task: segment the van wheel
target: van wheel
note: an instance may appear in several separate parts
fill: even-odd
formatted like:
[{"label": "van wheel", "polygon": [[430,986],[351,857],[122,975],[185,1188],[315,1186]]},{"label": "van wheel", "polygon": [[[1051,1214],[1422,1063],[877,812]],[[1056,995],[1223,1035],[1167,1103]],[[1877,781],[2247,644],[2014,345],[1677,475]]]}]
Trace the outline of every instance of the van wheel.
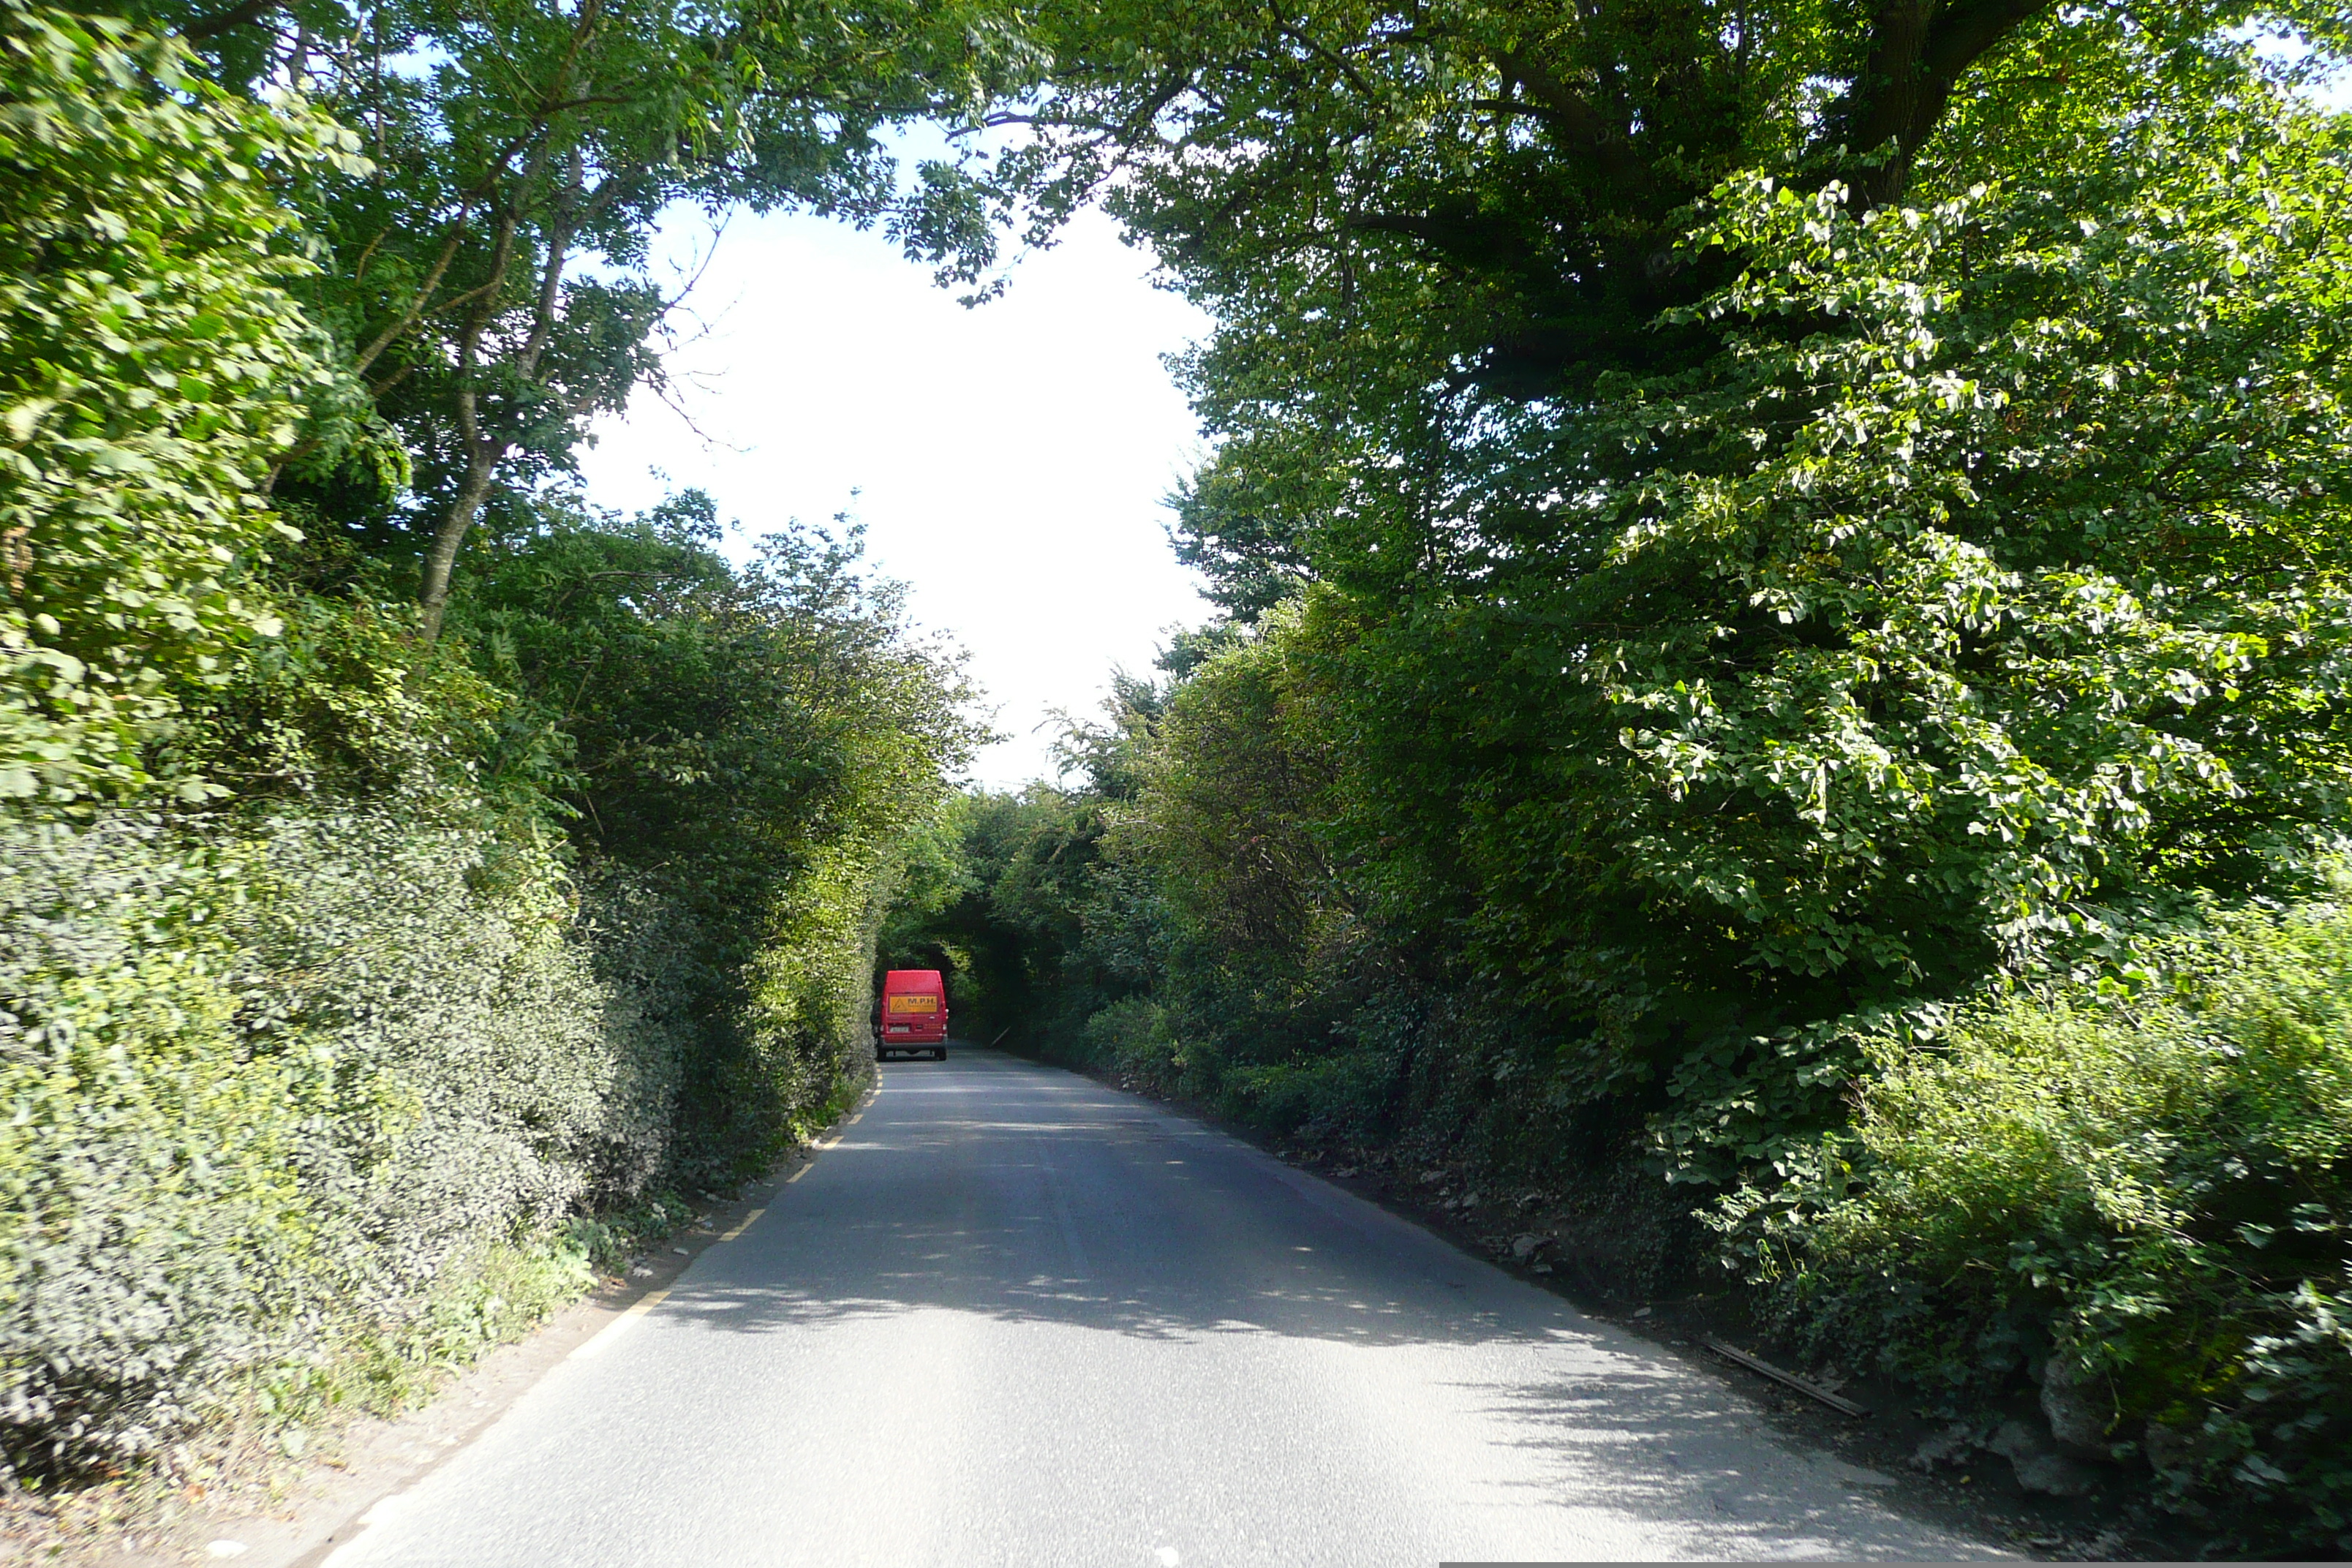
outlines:
[{"label": "van wheel", "polygon": [[947,1048],[943,1046],[936,1049],[934,1054],[935,1059],[943,1062],[947,1059],[948,1055]]}]

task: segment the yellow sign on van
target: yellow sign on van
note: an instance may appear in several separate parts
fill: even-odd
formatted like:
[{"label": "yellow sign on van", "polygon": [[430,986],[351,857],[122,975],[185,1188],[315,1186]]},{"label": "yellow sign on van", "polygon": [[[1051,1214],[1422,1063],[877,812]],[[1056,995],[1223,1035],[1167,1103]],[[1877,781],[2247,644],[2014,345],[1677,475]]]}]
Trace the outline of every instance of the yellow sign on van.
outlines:
[{"label": "yellow sign on van", "polygon": [[937,1011],[937,997],[929,994],[898,994],[887,997],[887,1011],[894,1014],[931,1013]]}]

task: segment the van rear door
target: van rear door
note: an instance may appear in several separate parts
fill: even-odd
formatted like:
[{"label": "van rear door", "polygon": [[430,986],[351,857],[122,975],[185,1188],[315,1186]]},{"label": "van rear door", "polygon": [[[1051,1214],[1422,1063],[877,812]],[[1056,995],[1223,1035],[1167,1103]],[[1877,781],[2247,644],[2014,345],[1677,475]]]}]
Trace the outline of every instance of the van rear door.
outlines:
[{"label": "van rear door", "polygon": [[893,970],[885,973],[877,1039],[877,1055],[886,1056],[895,1051],[919,1047],[944,1060],[948,1021],[943,976],[934,970]]}]

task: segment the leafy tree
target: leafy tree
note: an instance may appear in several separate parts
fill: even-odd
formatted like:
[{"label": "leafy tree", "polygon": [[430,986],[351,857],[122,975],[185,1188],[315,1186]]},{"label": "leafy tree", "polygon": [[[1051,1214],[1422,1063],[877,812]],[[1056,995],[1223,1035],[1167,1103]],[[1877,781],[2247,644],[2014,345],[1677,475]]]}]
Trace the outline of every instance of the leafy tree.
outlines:
[{"label": "leafy tree", "polygon": [[[1716,1176],[1821,1123],[1859,1063],[1844,1023],[2122,937],[2188,888],[2283,891],[2342,809],[2336,501],[2343,486],[2341,133],[2294,102],[2252,48],[2242,10],[1957,5],[1719,11],[1673,4],[1596,13],[1450,5],[1414,8],[1048,12],[1059,95],[1022,116],[1036,134],[987,174],[1037,213],[1116,173],[1115,205],[1220,325],[1184,371],[1220,449],[1179,502],[1187,551],[1244,616],[1304,592],[1306,613],[1274,631],[1286,681],[1324,694],[1319,848],[1392,946],[1463,994],[1512,998],[1596,1096],[1646,1096],[1685,1173]],[[2299,18],[2324,43],[2337,19]]]},{"label": "leafy tree", "polygon": [[1585,405],[1509,433],[1522,451],[1545,451],[1558,500],[1497,507],[1452,542],[1479,564],[1398,616],[1334,593],[1311,612],[1315,652],[1348,691],[1359,774],[1350,843],[1402,870],[1389,918],[1441,941],[1439,921],[1460,920],[1475,970],[1591,1017],[1600,997],[1621,997],[1650,1022],[1606,1039],[1594,1072],[1664,1070],[1709,1137],[1752,1159],[1782,1130],[1830,1116],[1853,1058],[1811,1023],[1967,984],[1990,969],[2109,939],[2164,908],[2168,889],[2281,889],[2340,816],[2347,766],[2335,673],[2347,647],[2336,507],[2345,479],[2341,131],[2258,100],[2141,124],[2106,166],[1856,216],[1828,190],[1807,197],[1761,180],[1727,189],[1703,241],[1737,247],[1752,264],[1704,310],[1732,335],[1722,359],[1687,372],[1603,381]]},{"label": "leafy tree", "polygon": [[205,82],[188,49],[103,20],[7,2],[0,10],[0,796],[63,798],[151,782],[154,743],[169,732],[185,692],[226,680],[240,647],[279,630],[272,607],[243,577],[286,531],[264,501],[267,477],[290,448],[307,405],[333,405],[339,386],[334,356],[289,292],[315,279],[283,195],[292,183],[356,167],[351,139],[299,106],[257,107]]},{"label": "leafy tree", "polygon": [[487,508],[503,513],[569,464],[593,416],[619,411],[637,386],[663,390],[660,343],[688,289],[660,277],[654,243],[664,213],[801,207],[872,222],[893,197],[895,163],[877,137],[887,125],[977,103],[1027,61],[1017,37],[989,6],[886,1],[810,6],[758,0],[700,7],[656,0],[594,0],[571,6],[524,0],[454,11],[437,5],[244,4],[211,10],[160,0],[141,14],[199,44],[225,83],[290,82],[359,133],[367,161],[313,182],[307,199],[331,258],[308,296],[415,462],[413,489],[344,518],[350,476],[319,462],[289,473],[285,500],[328,524],[354,524],[371,549],[414,549],[426,636],[438,633],[460,551]]},{"label": "leafy tree", "polygon": [[722,534],[709,498],[692,491],[629,523],[559,513],[537,532],[487,555],[482,584],[462,600],[465,625],[492,672],[517,689],[540,721],[562,731],[569,750],[558,790],[588,842],[649,867],[691,859],[698,879],[793,858],[795,832],[888,837],[928,809],[944,775],[961,768],[982,732],[961,714],[971,695],[950,652],[915,639],[905,619],[902,589],[862,572],[859,540],[798,527],[766,537],[748,566],[731,566],[717,551]]},{"label": "leafy tree", "polygon": [[[1446,541],[1483,510],[1549,493],[1549,454],[1513,448],[1510,422],[1574,405],[1604,373],[1689,368],[1720,351],[1716,321],[1689,309],[1738,274],[1735,252],[1683,245],[1695,205],[1737,173],[1766,173],[1806,194],[1837,184],[1853,209],[1956,195],[1979,180],[2107,158],[2106,136],[2133,115],[2223,91],[2258,68],[2242,30],[2252,8],[2129,5],[2070,10],[2020,1],[1721,7],[1664,0],[1619,8],[1444,3],[1406,7],[1074,6],[1043,13],[1038,36],[1054,50],[1055,93],[1018,113],[1032,138],[971,178],[973,189],[1045,229],[1081,194],[1098,187],[1185,291],[1218,316],[1218,331],[1182,367],[1197,405],[1222,445],[1180,499],[1180,548],[1247,616],[1307,579],[1359,575],[1379,594],[1421,566],[1459,567]],[[2342,41],[2342,20],[2326,6],[2265,7],[2258,26]],[[2325,48],[2273,75],[2304,77],[2326,68]]]},{"label": "leafy tree", "polygon": [[1278,612],[1265,626],[1269,635],[1229,647],[1199,667],[1169,697],[1144,761],[1144,785],[1134,808],[1121,815],[1117,834],[1118,852],[1151,868],[1189,936],[1218,954],[1209,966],[1260,978],[1261,1005],[1277,1014],[1297,1002],[1304,971],[1347,942],[1355,910],[1320,830],[1333,814],[1330,735],[1311,715],[1327,694],[1309,685],[1280,635],[1296,616]]}]

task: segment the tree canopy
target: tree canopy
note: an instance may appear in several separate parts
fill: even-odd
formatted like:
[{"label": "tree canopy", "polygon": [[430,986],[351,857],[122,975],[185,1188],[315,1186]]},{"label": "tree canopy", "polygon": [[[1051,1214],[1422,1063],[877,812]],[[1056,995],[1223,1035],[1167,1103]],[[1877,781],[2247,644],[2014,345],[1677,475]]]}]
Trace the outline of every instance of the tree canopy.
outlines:
[{"label": "tree canopy", "polygon": [[[2158,1008],[2336,927],[2352,752],[2347,725],[2352,131],[2304,90],[2343,59],[2345,19],[2315,5],[1948,4],[1045,6],[1049,85],[995,117],[1017,140],[961,171],[968,199],[1040,229],[1097,192],[1217,324],[1178,368],[1215,448],[1174,497],[1177,542],[1230,618],[1079,734],[1088,768],[1034,802],[1025,848],[981,856],[998,942],[1024,952],[1038,1047],[1189,1097],[1349,1163],[1460,1161],[1479,1188],[1555,1183],[1589,1205],[1581,1247],[1616,1258],[1622,1228],[1672,1237],[1706,1193],[1721,1234],[1684,1243],[1749,1269],[1814,1345],[1874,1346],[1945,1401],[2093,1384],[2115,1453],[2141,1445],[2176,1507],[2221,1527],[2341,1543],[2343,1476],[2321,1408],[2345,1398],[2343,1227],[2333,982],[2235,1035],[2263,1090],[2219,1108],[2101,1101],[2127,1055],[2147,1084],[2203,1083],[2228,1005]],[[2088,1168],[2095,1135],[2150,1151],[2128,1184]],[[2004,1194],[1921,1229],[1908,1191]],[[1650,1258],[1652,1291],[1712,1289]],[[1972,1161],[1966,1129],[1998,1124],[2000,1157]]]},{"label": "tree canopy", "polygon": [[313,436],[284,456],[279,504],[377,554],[394,542],[413,552],[427,633],[438,629],[465,542],[482,516],[512,514],[541,483],[564,477],[593,418],[619,412],[635,388],[663,389],[661,345],[692,279],[667,275],[653,251],[657,224],[667,215],[802,208],[873,223],[892,208],[898,170],[883,133],[914,120],[973,113],[1032,62],[1022,38],[990,5],[749,1],[714,5],[631,0],[477,5],[251,3],[205,8],[164,2],[133,13],[194,45],[219,83],[244,92],[291,88],[354,132],[361,159],[310,178],[292,195],[328,258],[303,296],[312,320],[332,331],[364,385],[368,412],[411,466],[393,485],[368,455]]}]

